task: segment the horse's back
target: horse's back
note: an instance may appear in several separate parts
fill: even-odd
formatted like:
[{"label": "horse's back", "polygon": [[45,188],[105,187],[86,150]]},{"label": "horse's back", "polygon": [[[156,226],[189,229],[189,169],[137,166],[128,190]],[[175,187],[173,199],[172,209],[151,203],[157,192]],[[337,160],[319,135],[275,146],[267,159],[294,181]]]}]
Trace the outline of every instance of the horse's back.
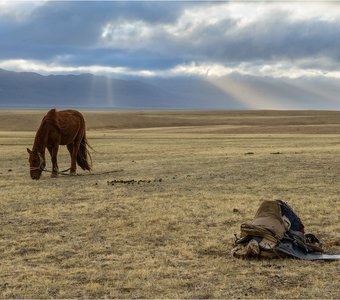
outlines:
[{"label": "horse's back", "polygon": [[85,130],[85,121],[83,116],[79,111],[75,110],[62,110],[64,111],[59,111],[57,114],[58,121],[60,125],[61,129],[69,130]]},{"label": "horse's back", "polygon": [[58,111],[54,108],[50,110],[49,110],[42,120],[42,123],[47,122],[54,123],[56,126],[61,128],[66,126],[67,127],[66,125],[71,124],[75,125],[76,124],[85,124],[85,121],[83,116],[79,111],[75,110],[68,110]]},{"label": "horse's back", "polygon": [[68,110],[56,111],[56,109],[51,109],[46,115],[44,119],[47,120],[53,120],[54,123],[60,134],[60,144],[63,145],[71,143],[77,135],[81,138],[85,135],[85,121],[83,115],[79,111],[75,110]]},{"label": "horse's back", "polygon": [[75,110],[65,110],[57,112],[57,116],[60,118],[67,119],[77,118],[83,120],[84,120],[84,118],[82,114],[79,111]]}]

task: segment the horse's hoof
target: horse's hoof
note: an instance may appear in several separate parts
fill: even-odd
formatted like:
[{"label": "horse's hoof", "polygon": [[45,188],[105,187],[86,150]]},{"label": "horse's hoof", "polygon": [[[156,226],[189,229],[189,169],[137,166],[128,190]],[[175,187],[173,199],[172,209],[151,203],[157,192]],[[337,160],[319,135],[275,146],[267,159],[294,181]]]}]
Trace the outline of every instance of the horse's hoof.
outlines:
[{"label": "horse's hoof", "polygon": [[77,174],[74,170],[74,172],[70,172],[70,176],[77,176]]},{"label": "horse's hoof", "polygon": [[57,178],[58,177],[58,173],[52,173],[51,176],[51,178]]}]

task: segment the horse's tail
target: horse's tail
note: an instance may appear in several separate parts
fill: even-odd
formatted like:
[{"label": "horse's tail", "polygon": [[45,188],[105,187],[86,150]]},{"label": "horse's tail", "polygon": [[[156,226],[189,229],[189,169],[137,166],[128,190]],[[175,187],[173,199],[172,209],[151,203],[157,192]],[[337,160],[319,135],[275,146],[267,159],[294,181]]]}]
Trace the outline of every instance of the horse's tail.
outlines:
[{"label": "horse's tail", "polygon": [[88,147],[92,149],[90,145],[88,143],[85,134],[80,144],[79,150],[77,156],[77,162],[80,167],[84,170],[89,170],[90,172],[92,165],[92,159],[90,153],[87,148],[89,148]]}]

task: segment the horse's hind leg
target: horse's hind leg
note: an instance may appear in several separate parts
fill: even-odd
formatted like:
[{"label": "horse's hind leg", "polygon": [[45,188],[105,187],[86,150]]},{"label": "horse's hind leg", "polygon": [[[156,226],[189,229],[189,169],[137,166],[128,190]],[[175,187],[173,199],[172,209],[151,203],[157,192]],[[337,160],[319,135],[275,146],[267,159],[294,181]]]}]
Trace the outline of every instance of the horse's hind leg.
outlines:
[{"label": "horse's hind leg", "polygon": [[53,178],[58,177],[58,173],[59,171],[57,160],[58,146],[53,146],[55,147],[47,147],[49,152],[51,156],[52,166],[52,172],[51,177]]},{"label": "horse's hind leg", "polygon": [[74,154],[76,146],[75,148],[74,143],[72,143],[67,145],[67,148],[70,154],[71,160],[70,176],[71,175],[76,175],[76,164],[77,152]]}]

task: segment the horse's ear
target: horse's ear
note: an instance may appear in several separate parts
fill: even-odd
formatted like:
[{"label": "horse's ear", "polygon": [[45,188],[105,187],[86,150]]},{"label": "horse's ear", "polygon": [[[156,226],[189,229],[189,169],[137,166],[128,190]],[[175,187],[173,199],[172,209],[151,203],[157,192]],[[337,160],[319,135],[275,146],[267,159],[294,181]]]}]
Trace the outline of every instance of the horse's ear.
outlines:
[{"label": "horse's ear", "polygon": [[27,150],[28,154],[31,154],[32,152],[28,147]]}]

